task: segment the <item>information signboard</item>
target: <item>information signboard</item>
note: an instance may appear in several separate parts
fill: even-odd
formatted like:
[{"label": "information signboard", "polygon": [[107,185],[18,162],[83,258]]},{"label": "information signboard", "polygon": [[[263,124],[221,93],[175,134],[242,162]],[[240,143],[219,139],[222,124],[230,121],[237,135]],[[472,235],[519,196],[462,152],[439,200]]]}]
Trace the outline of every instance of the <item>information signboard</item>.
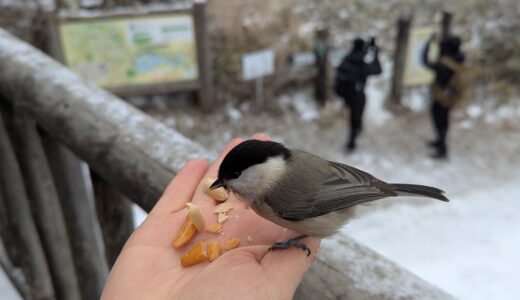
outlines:
[{"label": "information signboard", "polygon": [[127,87],[146,86],[179,82],[194,81],[198,80],[197,51],[193,15],[180,13],[162,13],[156,15],[132,16],[122,16],[94,19],[67,19],[59,21],[58,30],[61,49],[61,58],[67,66],[84,77],[105,88],[114,89]]},{"label": "information signboard", "polygon": [[[405,65],[404,78],[404,86],[426,85],[431,84],[433,80],[433,72],[425,67],[422,62],[422,55],[424,47],[427,41],[436,30],[436,27],[425,27],[421,28],[411,29],[407,52],[407,60]],[[435,43],[431,43],[429,57],[433,60],[437,59],[438,53],[438,45]]]},{"label": "information signboard", "polygon": [[273,74],[275,70],[274,53],[273,49],[270,48],[262,50],[245,54],[242,59],[242,66],[243,76],[244,80],[250,80],[260,78],[269,75]]}]

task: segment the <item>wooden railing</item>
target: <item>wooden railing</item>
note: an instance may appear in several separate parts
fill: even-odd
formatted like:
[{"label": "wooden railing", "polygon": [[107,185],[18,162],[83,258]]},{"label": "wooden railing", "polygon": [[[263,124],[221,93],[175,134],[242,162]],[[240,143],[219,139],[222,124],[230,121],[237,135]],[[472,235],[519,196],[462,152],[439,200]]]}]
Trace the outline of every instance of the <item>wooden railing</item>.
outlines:
[{"label": "wooden railing", "polygon": [[[0,29],[0,107],[6,120],[0,120],[0,235],[7,251],[3,251],[0,243],[0,263],[24,298],[47,299],[98,299],[114,256],[128,235],[128,221],[131,217],[126,199],[118,191],[148,212],[170,180],[187,160],[198,157],[211,159],[216,155],[109,93],[84,80],[37,49]],[[451,299],[449,295],[346,236],[338,236],[333,244],[327,243],[321,247],[317,260],[296,292],[296,299]],[[88,182],[93,182],[95,198],[92,194]],[[118,221],[111,219],[114,211],[118,214]],[[120,242],[111,243],[115,235]],[[24,272],[16,272],[19,266]]]}]

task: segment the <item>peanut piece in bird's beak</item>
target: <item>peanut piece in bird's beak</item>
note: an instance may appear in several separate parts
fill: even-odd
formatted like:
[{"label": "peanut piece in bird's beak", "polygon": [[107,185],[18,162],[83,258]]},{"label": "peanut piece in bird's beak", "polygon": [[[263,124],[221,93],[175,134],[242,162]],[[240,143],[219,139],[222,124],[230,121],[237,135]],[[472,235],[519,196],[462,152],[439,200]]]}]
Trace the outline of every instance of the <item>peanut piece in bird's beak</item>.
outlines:
[{"label": "peanut piece in bird's beak", "polygon": [[217,241],[212,241],[214,240],[207,242],[207,255],[209,259],[210,262],[214,261],[216,259],[221,255],[222,251],[222,249],[220,245]]},{"label": "peanut piece in bird's beak", "polygon": [[203,262],[209,259],[208,258],[208,257],[204,250],[203,243],[199,242],[193,246],[190,250],[181,256],[181,264],[183,267],[187,267],[195,265]]},{"label": "peanut piece in bird's beak", "polygon": [[229,194],[227,190],[223,187],[220,187],[212,190],[210,187],[216,180],[217,179],[209,177],[204,180],[203,186],[204,188],[204,192],[212,198],[217,201],[222,202],[228,199]]}]

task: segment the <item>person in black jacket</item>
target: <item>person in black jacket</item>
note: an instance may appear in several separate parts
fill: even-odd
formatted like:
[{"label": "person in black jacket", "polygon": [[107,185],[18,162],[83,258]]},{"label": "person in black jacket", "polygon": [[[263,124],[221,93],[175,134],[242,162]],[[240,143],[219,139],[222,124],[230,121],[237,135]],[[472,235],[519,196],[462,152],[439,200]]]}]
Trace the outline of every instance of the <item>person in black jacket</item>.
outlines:
[{"label": "person in black jacket", "polygon": [[[350,134],[347,141],[346,147],[347,151],[353,151],[356,147],[356,140],[362,129],[362,118],[366,100],[365,91],[365,86],[367,78],[372,75],[380,74],[382,71],[378,56],[378,48],[373,37],[369,43],[357,37],[354,41],[352,50],[344,58],[341,63],[337,68],[337,72],[335,84],[335,90],[338,95],[344,99],[345,105],[349,107],[350,111]],[[373,52],[373,58],[371,62],[365,62],[365,58],[369,52]]]},{"label": "person in black jacket", "polygon": [[[423,64],[430,69],[434,71],[435,77],[432,89],[444,90],[444,92],[448,92],[450,80],[454,74],[454,67],[447,65],[451,60],[455,64],[462,65],[465,58],[464,54],[460,51],[461,39],[456,36],[448,36],[443,39],[440,44],[440,59],[434,62],[430,61],[428,56],[430,45],[435,39],[435,35],[433,35],[427,42],[423,51],[422,56]],[[433,92],[432,95],[431,115],[436,133],[436,139],[429,142],[429,146],[435,149],[435,153],[431,156],[436,159],[443,159],[447,158],[448,151],[446,141],[449,125],[449,115],[451,106],[444,103]]]}]

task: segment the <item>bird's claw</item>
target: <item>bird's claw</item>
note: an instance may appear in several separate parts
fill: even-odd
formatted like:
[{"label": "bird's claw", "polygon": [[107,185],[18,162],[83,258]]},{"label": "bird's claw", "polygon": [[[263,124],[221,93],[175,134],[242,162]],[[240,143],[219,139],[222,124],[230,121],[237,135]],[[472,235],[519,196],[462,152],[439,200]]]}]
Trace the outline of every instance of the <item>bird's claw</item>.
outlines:
[{"label": "bird's claw", "polygon": [[293,239],[289,239],[289,240],[281,242],[277,242],[272,245],[268,250],[268,251],[272,251],[280,249],[287,249],[291,247],[302,249],[303,251],[307,251],[307,256],[311,256],[311,251],[309,247],[304,243],[297,241],[299,240]]}]

